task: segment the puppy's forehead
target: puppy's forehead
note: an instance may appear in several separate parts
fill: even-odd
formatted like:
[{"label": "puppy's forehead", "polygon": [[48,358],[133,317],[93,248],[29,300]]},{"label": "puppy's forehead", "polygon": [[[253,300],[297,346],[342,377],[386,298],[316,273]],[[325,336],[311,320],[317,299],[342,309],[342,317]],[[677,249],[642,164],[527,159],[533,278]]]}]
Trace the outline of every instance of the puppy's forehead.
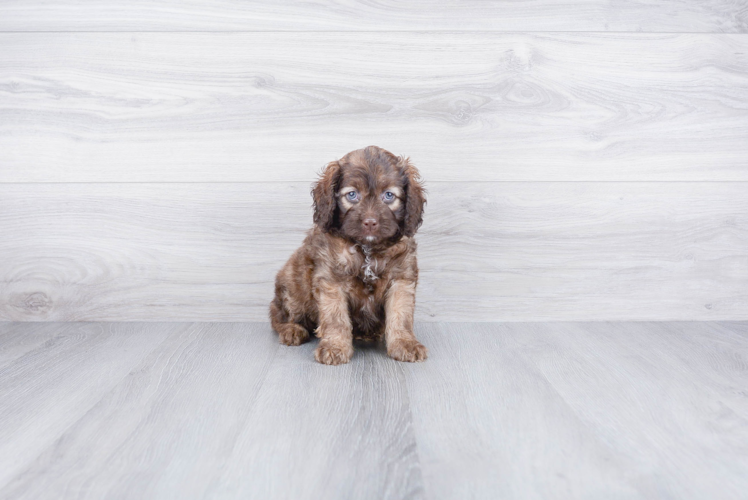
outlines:
[{"label": "puppy's forehead", "polygon": [[400,186],[403,182],[401,173],[395,162],[386,155],[371,152],[369,147],[364,149],[352,152],[341,161],[342,171],[342,186],[353,186],[360,190],[375,191],[382,190],[392,186]]}]

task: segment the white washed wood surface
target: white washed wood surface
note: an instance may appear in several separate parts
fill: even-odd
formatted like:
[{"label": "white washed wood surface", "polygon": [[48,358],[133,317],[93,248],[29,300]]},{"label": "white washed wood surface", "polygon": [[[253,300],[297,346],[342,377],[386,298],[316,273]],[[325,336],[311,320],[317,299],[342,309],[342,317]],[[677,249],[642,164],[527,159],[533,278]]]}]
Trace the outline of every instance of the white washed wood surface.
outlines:
[{"label": "white washed wood surface", "polygon": [[735,429],[748,429],[748,400],[743,389],[748,379],[745,374],[748,339],[745,324],[724,327],[714,324],[660,323],[637,323],[571,324],[545,325],[544,331],[531,335],[518,329],[510,333],[521,351],[529,354],[544,377],[587,428],[595,429],[597,436],[610,445],[615,456],[631,465],[629,470],[643,496],[654,499],[667,490],[671,498],[742,498],[748,490],[748,435]]},{"label": "white washed wood surface", "polygon": [[165,182],[310,181],[321,166],[353,149],[375,144],[413,159],[428,180],[596,180],[693,180],[748,181],[748,36],[701,34],[308,33],[3,33],[0,42],[0,182]]},{"label": "white washed wood surface", "polygon": [[431,350],[426,363],[404,364],[388,358],[381,345],[359,344],[350,364],[334,368],[313,362],[316,339],[300,347],[280,346],[268,323],[187,324],[183,323],[54,323],[43,326],[50,342],[32,347],[19,332],[38,337],[41,325],[0,323],[0,351],[25,352],[0,370],[0,499],[242,499],[482,499],[657,498],[743,500],[748,484],[748,405],[747,394],[748,322],[595,323],[534,323],[416,324],[416,334]]},{"label": "white washed wood surface", "polygon": [[[281,347],[256,399],[255,410],[246,421],[219,476],[214,479],[213,498],[237,498],[262,500],[273,498],[312,500],[327,498],[352,499],[424,499],[418,449],[414,434],[409,395],[400,364],[387,357],[382,344],[356,344],[356,361],[332,370],[314,360],[315,341],[296,349]],[[277,342],[277,335],[265,323],[256,330]]]},{"label": "white washed wood surface", "polygon": [[[514,336],[545,339],[557,324],[423,324],[418,336],[430,349],[430,358],[421,366],[403,366],[409,391],[426,492],[429,498],[514,499],[583,498],[645,498],[637,490],[637,478],[632,481],[627,472],[637,467],[630,459],[616,454],[609,444],[598,435],[597,429],[584,423],[533,362],[537,353],[518,348]],[[615,366],[622,360],[606,358]]]},{"label": "white washed wood surface", "polygon": [[552,0],[491,1],[471,0],[455,1],[425,0],[404,2],[325,1],[314,2],[261,0],[246,1],[228,0],[206,0],[185,2],[177,0],[81,1],[4,0],[0,5],[0,31],[155,31],[332,30],[421,31],[425,30],[560,31],[729,32],[748,32],[748,8],[743,0],[659,0],[655,2],[631,0],[580,0],[559,2]]},{"label": "white washed wood surface", "polygon": [[136,324],[73,323],[57,325],[57,334],[46,342],[29,349],[26,353],[0,368],[0,442],[3,450],[0,454],[0,487],[4,486],[50,446],[54,445],[65,430],[89,412],[104,396],[121,382],[176,326],[162,325],[158,328],[143,329]]},{"label": "white washed wood surface", "polygon": [[[65,427],[55,426],[55,440],[26,438],[39,456],[17,462],[0,477],[0,498],[42,498],[55,491],[59,498],[251,498],[264,499],[374,498],[379,499],[422,498],[422,485],[405,381],[399,364],[388,358],[381,347],[369,346],[358,350],[356,362],[334,369],[313,361],[314,342],[295,349],[282,348],[268,324],[225,323],[221,324],[130,324],[117,326],[120,335],[130,342],[148,334],[159,346],[142,359],[107,393],[90,392],[91,409]],[[43,385],[48,374],[34,356],[44,355],[61,363],[66,352],[38,347],[8,370],[39,370],[18,383],[22,387]],[[20,412],[31,427],[56,418],[62,423],[71,419],[48,410],[44,418],[25,409],[50,405],[28,390]],[[0,455],[13,457],[18,441],[0,441]],[[3,334],[8,326],[0,324],[0,346],[12,347],[19,339]],[[72,368],[60,378],[65,382],[79,379],[85,368]],[[70,394],[62,390],[51,399],[64,407]],[[87,340],[85,327],[54,324],[56,328],[82,329],[80,337]],[[138,337],[130,338],[124,329],[139,329]],[[0,376],[0,391],[5,390],[6,379]],[[25,328],[32,331],[34,324],[25,323]],[[99,370],[109,369],[100,360]],[[0,425],[7,423],[0,414]]]},{"label": "white washed wood surface", "polygon": [[[145,346],[151,344],[147,356],[140,356],[106,393],[89,392],[88,411],[71,419],[46,409],[48,420],[57,419],[69,425],[54,427],[54,439],[44,440],[30,436],[22,436],[37,451],[31,460],[19,460],[0,477],[0,498],[43,498],[54,492],[62,497],[67,492],[86,492],[87,498],[202,498],[221,474],[222,464],[217,458],[230,455],[245,423],[257,403],[257,393],[265,379],[279,345],[267,325],[231,324],[149,324],[127,323],[114,329],[124,342],[132,342],[148,335]],[[51,374],[28,376],[18,382],[21,387],[53,382],[62,387],[49,401],[63,403],[70,398],[70,384],[81,377],[81,368],[69,368],[67,373],[56,374],[55,381],[44,379]],[[32,356],[41,353],[55,360],[67,354],[42,346],[15,363],[27,370],[43,368]],[[44,421],[32,412],[43,404],[32,391],[26,396],[21,414],[32,428]],[[3,442],[2,455],[10,457],[19,441]],[[97,359],[99,371],[106,372],[105,360]],[[138,331],[138,338],[127,331]],[[119,353],[115,348],[110,355]]]},{"label": "white washed wood surface", "polygon": [[0,370],[28,352],[36,348],[50,344],[54,344],[54,339],[60,332],[60,328],[59,324],[49,322],[19,323],[9,323],[5,322],[0,329],[2,333],[2,342],[0,342]]},{"label": "white washed wood surface", "polygon": [[[736,183],[474,183],[431,183],[424,225],[417,236],[421,274],[416,313],[419,321],[621,320],[663,320],[748,319],[748,184]],[[197,321],[266,320],[275,273],[302,240],[311,223],[309,184],[248,183],[240,184],[7,184],[0,186],[0,320],[183,320]]]},{"label": "white washed wood surface", "polygon": [[430,359],[421,366],[404,365],[426,493],[431,498],[699,498],[742,499],[748,486],[748,401],[745,394],[748,329],[746,323],[609,323],[564,323],[423,325],[418,336],[430,349]]}]

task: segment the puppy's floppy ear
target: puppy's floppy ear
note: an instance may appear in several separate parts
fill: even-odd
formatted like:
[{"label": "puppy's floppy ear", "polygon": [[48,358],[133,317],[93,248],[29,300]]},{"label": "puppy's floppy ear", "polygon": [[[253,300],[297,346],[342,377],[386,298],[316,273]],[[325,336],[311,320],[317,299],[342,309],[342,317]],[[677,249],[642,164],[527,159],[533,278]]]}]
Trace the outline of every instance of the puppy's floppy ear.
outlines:
[{"label": "puppy's floppy ear", "polygon": [[422,185],[419,172],[414,165],[410,163],[409,158],[400,157],[398,164],[406,177],[405,190],[406,197],[405,214],[403,221],[403,235],[410,237],[414,235],[421,224],[424,207],[426,201],[425,196],[426,192]]},{"label": "puppy's floppy ear", "polygon": [[328,163],[322,172],[318,181],[314,186],[312,190],[312,195],[314,202],[314,213],[313,220],[319,227],[325,231],[329,231],[332,227],[337,203],[335,196],[341,176],[341,168],[338,160]]}]

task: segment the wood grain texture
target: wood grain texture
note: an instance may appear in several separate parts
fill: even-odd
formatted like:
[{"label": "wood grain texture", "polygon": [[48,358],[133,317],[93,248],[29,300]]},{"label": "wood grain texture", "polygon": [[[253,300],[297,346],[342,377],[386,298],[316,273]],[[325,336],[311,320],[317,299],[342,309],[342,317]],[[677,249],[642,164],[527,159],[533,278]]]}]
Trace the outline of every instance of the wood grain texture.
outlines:
[{"label": "wood grain texture", "polygon": [[430,348],[430,359],[422,366],[404,365],[427,496],[431,498],[511,499],[578,498],[640,498],[636,489],[627,479],[626,472],[635,465],[616,454],[597,434],[595,429],[585,425],[532,362],[517,347],[508,331],[518,331],[525,334],[555,326],[540,323],[515,325],[475,324],[446,324],[422,325],[418,338]]},{"label": "wood grain texture", "polygon": [[[314,341],[301,347],[280,346],[267,323],[173,324],[143,323],[58,323],[58,340],[36,348],[0,371],[0,475],[0,498],[13,500],[110,498],[207,499],[253,498],[306,499],[477,499],[659,498],[741,500],[748,486],[748,397],[747,392],[748,322],[596,323],[537,323],[499,323],[417,324],[416,333],[431,351],[426,363],[399,363],[387,357],[381,344],[360,344],[349,365],[330,367],[313,362]],[[26,329],[31,337],[44,324],[0,324],[0,345],[12,348],[25,340],[13,334]]]},{"label": "wood grain texture", "polygon": [[[420,276],[416,314],[418,321],[635,320],[748,319],[748,201],[745,183],[432,183],[423,228],[418,232]],[[0,316],[2,320],[36,321],[126,320],[265,321],[275,273],[301,242],[312,221],[308,184],[250,183],[235,184],[5,184],[0,188]]]},{"label": "wood grain texture", "polygon": [[64,329],[57,323],[44,323],[40,322],[28,323],[20,323],[0,322],[0,368],[4,367],[31,351],[45,345],[55,342],[55,338],[64,333]]},{"label": "wood grain texture", "polygon": [[536,323],[532,324],[462,324],[425,326],[419,337],[431,348],[430,360],[422,367],[404,365],[427,495],[434,498],[700,498],[740,499],[748,487],[748,420],[745,387],[745,363],[748,352],[748,329],[745,323],[722,324],[708,323]]},{"label": "wood grain texture", "polygon": [[[82,498],[205,498],[222,469],[257,402],[257,394],[278,349],[278,343],[267,325],[237,324],[172,324],[127,324],[127,329],[139,331],[139,336],[161,339],[160,345],[134,365],[117,386],[102,394],[85,414],[79,416],[31,462],[15,468],[18,472],[13,480],[5,483],[0,495],[4,498],[43,498],[53,491]],[[39,372],[31,378],[35,384],[50,384],[46,372]],[[20,440],[2,444],[2,455],[10,456]],[[39,426],[39,417],[26,414],[27,426]],[[66,417],[52,410],[46,418],[62,420]],[[26,403],[31,408],[42,403],[33,395]],[[56,398],[64,401],[69,395],[64,391],[59,391]],[[124,330],[118,334],[125,340],[132,336]],[[26,441],[36,442],[31,436],[23,436]],[[27,361],[30,368],[41,368]]]},{"label": "wood grain texture", "polygon": [[[400,363],[388,358],[381,344],[356,343],[356,351],[351,363],[337,367],[323,365],[313,360],[316,340],[299,347],[282,346],[258,398],[255,412],[249,418],[235,444],[214,490],[215,498],[250,498],[254,499],[281,498],[308,500],[323,498],[358,499],[419,499],[424,497],[418,453],[412,426],[409,398]],[[277,341],[277,335],[265,326],[265,333]]]},{"label": "wood grain texture", "polygon": [[0,428],[0,487],[4,487],[43,451],[56,442],[69,426],[88,413],[101,398],[114,387],[161,342],[172,327],[163,327],[158,331],[145,330],[134,325],[85,324],[56,324],[58,332],[54,337],[0,368],[0,420],[3,424]]},{"label": "wood grain texture", "polygon": [[[748,429],[748,400],[743,389],[748,381],[743,369],[735,370],[735,361],[745,364],[748,347],[745,325],[739,326],[742,336],[727,336],[719,326],[676,323],[664,326],[647,324],[558,325],[541,335],[520,334],[516,337],[524,352],[529,351],[541,371],[570,407],[614,449],[617,456],[626,457],[635,467],[631,472],[645,496],[654,498],[663,489],[671,492],[672,498],[702,498],[717,493],[725,498],[742,498],[748,488],[748,435],[734,429]],[[724,361],[705,370],[703,361],[713,356]],[[724,344],[730,345],[728,356],[724,356]],[[695,340],[713,344],[700,346]],[[691,364],[691,359],[700,359],[701,363]],[[743,394],[734,391],[739,386]]]},{"label": "wood grain texture", "polygon": [[[28,499],[45,497],[51,490],[79,498],[293,498],[298,499],[341,498],[380,499],[421,498],[421,485],[407,397],[400,367],[379,348],[361,348],[353,363],[335,370],[314,362],[310,344],[300,348],[280,347],[268,324],[258,324],[173,324],[168,338],[87,413],[72,424],[31,463],[26,465],[0,492],[1,498]],[[143,334],[158,335],[164,324],[138,324]],[[17,442],[1,448],[3,453],[12,453]],[[38,373],[36,383],[42,383],[46,375]],[[27,404],[40,404],[32,394]]]},{"label": "wood grain texture", "polygon": [[656,2],[633,0],[582,0],[558,2],[552,0],[490,1],[471,0],[448,2],[434,0],[403,2],[388,1],[368,2],[359,1],[279,2],[264,0],[247,2],[232,0],[180,2],[176,0],[140,1],[40,1],[6,0],[0,4],[0,31],[255,31],[281,30],[408,31],[438,30],[547,31],[722,32],[748,32],[748,9],[742,0],[660,0]]},{"label": "wood grain texture", "polygon": [[748,181],[748,36],[709,34],[586,34],[377,33],[0,33],[0,182],[169,182],[310,181],[324,163],[371,143],[412,158],[430,181],[644,181],[659,180]]}]

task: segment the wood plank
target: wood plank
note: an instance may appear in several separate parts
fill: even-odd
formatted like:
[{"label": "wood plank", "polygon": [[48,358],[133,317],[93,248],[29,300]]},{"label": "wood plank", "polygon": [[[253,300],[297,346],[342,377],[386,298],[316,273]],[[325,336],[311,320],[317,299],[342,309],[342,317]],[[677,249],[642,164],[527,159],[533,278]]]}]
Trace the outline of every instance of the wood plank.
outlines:
[{"label": "wood plank", "polygon": [[[171,333],[120,382],[43,449],[35,460],[7,471],[7,476],[15,475],[0,492],[3,498],[40,498],[55,490],[61,498],[118,498],[125,491],[128,497],[151,498],[359,498],[363,499],[422,498],[422,487],[406,392],[399,363],[387,357],[380,346],[360,345],[350,365],[332,368],[313,361],[314,342],[299,348],[281,347],[267,323],[261,324],[174,324]],[[125,343],[145,335],[156,336],[164,325],[137,324],[131,331],[117,331]],[[3,456],[12,457],[15,448],[28,442],[30,449],[39,448],[33,437],[25,435],[4,444]],[[45,395],[23,390],[25,406],[39,408]],[[29,426],[39,425],[41,419],[65,421],[67,416],[53,411],[30,419]],[[69,365],[67,377],[79,379],[88,369]],[[46,375],[25,376],[26,385],[44,383]],[[101,355],[93,358],[101,371],[110,369]],[[57,387],[63,404],[69,396],[70,387]],[[77,322],[68,328],[86,328]]]},{"label": "wood plank", "polygon": [[[666,332],[654,323],[530,323],[526,324],[477,324],[421,325],[420,339],[430,348],[431,358],[421,368],[404,365],[427,495],[432,498],[699,498],[741,499],[748,486],[748,462],[745,451],[748,441],[748,420],[722,405],[726,386],[711,384],[717,367],[694,366],[651,346],[664,342],[671,346],[679,345],[678,353],[688,350],[689,336]],[[727,357],[738,358],[745,355],[745,341],[738,345],[707,323],[688,326],[689,332],[721,343]],[[743,376],[733,371],[720,374],[738,384]],[[708,347],[693,357],[708,356],[714,352]]]},{"label": "wood plank", "polygon": [[66,335],[66,330],[59,323],[27,322],[20,323],[4,322],[0,322],[0,369],[31,351],[58,341],[59,337]]},{"label": "wood plank", "polygon": [[565,320],[667,320],[747,319],[748,301],[748,247],[746,185],[707,183],[511,183],[495,184],[444,185],[442,189],[433,189],[428,215],[420,241],[420,260],[426,274],[419,289],[419,314],[445,321],[534,321]]},{"label": "wood plank", "polygon": [[619,456],[596,434],[595,429],[585,425],[532,362],[528,362],[506,331],[513,329],[521,331],[549,328],[545,323],[508,325],[492,324],[454,324],[420,325],[418,336],[430,350],[429,360],[422,365],[403,365],[411,403],[415,431],[428,498],[437,499],[466,498],[476,499],[609,498],[644,498],[628,478],[628,471],[636,467],[628,458]]},{"label": "wood plank", "polygon": [[0,4],[0,31],[267,31],[271,30],[416,31],[432,30],[499,31],[619,31],[654,32],[748,32],[748,14],[744,3],[734,0],[711,0],[707,3],[696,0],[661,0],[654,3],[626,0],[613,2],[602,0],[582,0],[559,2],[548,0],[516,0],[511,2],[470,0],[455,2],[434,1],[404,2],[319,1],[312,3],[297,1],[279,3],[266,0],[239,2],[231,0],[180,2],[161,0],[148,2],[128,1],[58,1],[54,2],[6,0]]},{"label": "wood plank", "polygon": [[[234,448],[234,442],[242,433],[279,345],[267,324],[138,324],[116,331],[125,343],[144,337],[160,337],[163,342],[137,365],[131,366],[129,374],[67,428],[55,441],[46,443],[41,454],[22,468],[15,467],[16,475],[0,493],[3,498],[44,498],[54,491],[62,498],[205,498],[213,482],[219,476]],[[36,393],[26,394],[28,407],[38,407],[42,402]],[[22,442],[15,441],[4,448],[7,457]],[[53,411],[47,418],[64,419],[65,415]],[[36,382],[47,380],[45,375],[35,375]],[[99,359],[99,371],[106,371],[106,366]],[[24,436],[33,446],[37,443],[33,437]],[[64,389],[57,399],[69,398]],[[32,426],[41,418],[28,417]],[[69,367],[74,374],[78,368]]]},{"label": "wood plank", "polygon": [[[431,183],[424,225],[417,236],[421,274],[416,311],[418,321],[659,320],[748,319],[748,231],[746,185],[742,183]],[[191,321],[266,321],[275,273],[302,240],[311,223],[309,188],[306,184],[48,184],[4,185],[0,187],[0,286],[0,319],[8,321],[154,320]]]},{"label": "wood plank", "polygon": [[[737,418],[745,420],[748,429],[748,400],[743,389],[748,386],[748,322],[658,322],[656,323],[638,323],[622,325],[613,322],[606,330],[584,325],[584,335],[599,335],[612,338],[611,343],[620,342],[616,337],[623,334],[628,336],[627,345],[636,347],[646,345],[646,352],[630,353],[663,370],[668,370],[672,374],[677,374],[678,382],[708,387],[709,394],[696,404],[701,404],[720,414],[720,425],[727,426]],[[687,365],[690,369],[682,370],[681,365]]]},{"label": "wood plank", "polygon": [[[537,334],[529,330],[509,329],[506,333],[514,339],[583,422],[615,450],[617,456],[626,458],[633,467],[627,472],[647,498],[658,497],[666,490],[671,498],[743,498],[748,487],[748,416],[745,395],[733,394],[734,386],[744,387],[745,376],[733,370],[725,373],[724,366],[703,367],[703,357],[718,354],[712,347],[694,349],[689,334],[723,344],[733,358],[744,358],[748,353],[745,338],[739,345],[709,324],[687,326],[685,332],[664,331],[658,325],[634,323],[619,324],[599,323],[581,324],[562,323],[543,328],[543,333]],[[717,380],[722,375],[731,381],[727,385]],[[701,359],[702,363],[692,364],[692,359]],[[690,350],[689,360],[681,356]]]},{"label": "wood plank", "polygon": [[748,181],[748,36],[711,34],[617,34],[375,33],[323,33],[4,33],[0,39],[0,182],[179,182],[310,181],[323,165],[351,150],[373,144],[412,158],[430,181],[625,181],[662,180]]},{"label": "wood plank", "polygon": [[[748,485],[748,417],[745,393],[748,322],[746,322],[417,324],[417,335],[430,349],[429,361],[415,365],[389,360],[381,345],[361,343],[350,364],[332,368],[313,362],[314,341],[299,347],[279,346],[268,324],[225,324],[61,323],[57,341],[43,345],[0,369],[0,499],[59,498],[327,498],[331,499],[446,498],[494,499],[623,498],[741,499]],[[8,338],[5,333],[28,331],[32,336],[42,324],[0,325],[0,346],[24,342],[21,337]]]},{"label": "wood plank", "polygon": [[417,447],[412,427],[409,398],[402,375],[402,364],[387,357],[381,345],[359,343],[350,364],[333,367],[314,362],[313,353],[317,341],[298,347],[282,346],[257,399],[254,411],[237,439],[222,475],[216,479],[215,498],[248,498],[262,500],[270,498],[316,499],[323,498],[346,499],[419,499],[424,497]]},{"label": "wood plank", "polygon": [[143,329],[134,324],[63,323],[56,326],[61,332],[53,341],[47,342],[0,368],[0,433],[0,488],[4,487],[18,474],[65,433],[66,429],[84,416],[162,341],[174,327],[165,325],[158,328]]}]

